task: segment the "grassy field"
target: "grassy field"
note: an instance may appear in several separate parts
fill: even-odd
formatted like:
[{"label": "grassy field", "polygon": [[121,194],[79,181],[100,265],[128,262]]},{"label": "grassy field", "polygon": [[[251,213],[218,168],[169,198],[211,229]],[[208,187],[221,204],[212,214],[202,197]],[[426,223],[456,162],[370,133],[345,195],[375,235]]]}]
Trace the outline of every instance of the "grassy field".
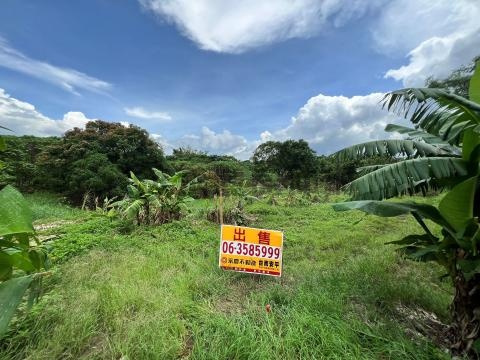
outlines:
[{"label": "grassy field", "polygon": [[[257,203],[247,208],[257,218],[251,226],[283,230],[285,234],[284,259],[284,275],[281,279],[224,272],[218,268],[219,227],[203,219],[201,215],[205,202],[198,202],[192,215],[184,220],[162,226],[133,228],[94,213],[72,209],[51,197],[42,194],[29,197],[40,236],[58,235],[51,242],[51,256],[55,264],[53,273],[45,282],[45,294],[31,311],[18,317],[1,343],[0,359],[326,359],[443,359],[449,357],[418,331],[420,319],[413,315],[420,309],[438,316],[440,320],[447,321],[450,290],[448,283],[438,280],[442,273],[436,266],[406,261],[394,252],[394,247],[383,244],[420,229],[410,218],[386,219],[367,217],[358,212],[335,213],[328,204],[293,207],[275,206]],[[267,304],[272,305],[270,314],[264,309]]]}]

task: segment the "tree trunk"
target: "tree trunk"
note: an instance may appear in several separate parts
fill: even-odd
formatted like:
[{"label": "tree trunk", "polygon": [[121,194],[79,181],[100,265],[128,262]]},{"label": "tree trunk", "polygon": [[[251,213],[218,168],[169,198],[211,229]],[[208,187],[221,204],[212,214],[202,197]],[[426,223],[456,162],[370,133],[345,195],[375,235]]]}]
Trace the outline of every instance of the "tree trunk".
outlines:
[{"label": "tree trunk", "polygon": [[455,295],[451,306],[452,318],[452,323],[450,329],[452,341],[451,351],[455,355],[466,355],[473,359],[480,359],[480,353],[477,353],[474,348],[480,346],[480,342],[479,338],[480,332],[480,276],[477,274],[467,281],[462,273],[458,273],[454,279]]},{"label": "tree trunk", "polygon": [[146,203],[145,206],[145,222],[148,226],[150,223],[150,208],[148,203]]}]

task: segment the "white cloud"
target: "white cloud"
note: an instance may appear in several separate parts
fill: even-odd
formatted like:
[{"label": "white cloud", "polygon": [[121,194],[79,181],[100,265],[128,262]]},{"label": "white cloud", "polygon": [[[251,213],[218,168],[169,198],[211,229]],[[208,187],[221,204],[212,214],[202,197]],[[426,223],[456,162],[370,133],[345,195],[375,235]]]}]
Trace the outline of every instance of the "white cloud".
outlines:
[{"label": "white cloud", "polygon": [[201,130],[199,134],[187,134],[175,140],[169,140],[159,134],[151,134],[151,138],[161,145],[165,152],[170,154],[174,148],[185,147],[206,152],[210,154],[221,154],[230,155],[243,160],[248,159],[253,153],[255,149],[262,141],[255,141],[249,142],[244,136],[233,134],[227,130],[218,133],[204,126]]},{"label": "white cloud", "polygon": [[[248,140],[243,136],[228,131],[216,132],[204,126],[198,134],[188,134],[174,140],[168,139],[159,134],[151,134],[152,139],[159,142],[168,154],[175,148],[184,146],[214,154],[225,154],[234,156],[240,159],[248,159],[259,144],[271,140],[303,139],[309,142],[311,147],[321,154],[330,153],[346,146],[356,143],[390,136],[384,132],[385,125],[390,122],[398,122],[395,116],[381,109],[379,102],[384,94],[375,93],[364,96],[345,97],[341,96],[328,96],[321,94],[311,98],[301,108],[288,126],[276,131],[263,131],[256,140]],[[83,128],[90,119],[80,112],[67,112],[61,120],[54,120],[40,113],[32,104],[15,99],[0,88],[0,125],[10,128],[17,135],[57,136],[74,127]]]},{"label": "white cloud", "polygon": [[297,115],[293,117],[290,124],[284,128],[276,131],[263,131],[256,140],[247,140],[244,136],[233,134],[228,130],[218,133],[206,127],[202,128],[200,134],[192,134],[186,135],[174,141],[168,141],[160,135],[156,134],[151,136],[163,146],[166,151],[170,153],[172,149],[183,146],[216,154],[227,154],[243,160],[250,158],[258,145],[267,141],[284,141],[290,139],[298,140],[305,139],[318,154],[329,154],[344,147],[362,142],[386,138],[398,138],[396,134],[384,132],[384,128],[389,123],[401,123],[408,126],[405,120],[398,119],[395,115],[382,109],[380,102],[384,94],[380,93],[373,93],[368,95],[351,97],[318,95],[309,99],[306,104],[299,109]]},{"label": "white cloud", "polygon": [[143,7],[151,11],[173,23],[181,30],[183,34],[198,44],[200,48],[217,52],[240,53],[253,48],[262,46],[293,38],[307,38],[317,34],[329,21],[335,26],[340,26],[351,19],[363,16],[369,9],[377,7],[387,0],[292,0],[277,0],[273,1],[249,0],[238,1],[231,0],[139,0]]},{"label": "white cloud", "polygon": [[389,52],[408,52],[408,64],[396,69],[390,69],[385,76],[403,82],[403,86],[423,86],[429,76],[440,78],[448,76],[453,70],[471,61],[475,56],[479,55],[480,43],[480,2],[476,0],[439,0],[435,1],[427,0],[397,0],[390,3],[382,13],[374,31],[374,38],[380,51]]},{"label": "white cloud", "polygon": [[476,0],[287,0],[270,1],[266,0],[138,0],[145,8],[177,26],[183,34],[192,40],[202,49],[228,53],[240,53],[255,48],[293,38],[308,38],[316,35],[329,26],[339,27],[351,20],[363,17],[367,14],[374,14],[371,25],[373,41],[372,46],[382,53],[397,56],[408,56],[408,63],[400,68],[387,71],[385,76],[401,81],[406,86],[421,86],[428,76],[442,77],[447,76],[452,70],[468,62],[479,53],[480,41],[480,1]]},{"label": "white cloud", "polygon": [[154,119],[162,121],[168,121],[172,120],[172,118],[168,113],[164,112],[158,112],[145,110],[144,108],[140,107],[134,107],[130,108],[126,107],[128,108],[124,108],[125,113],[130,116],[139,118],[144,119]]},{"label": "white cloud", "polygon": [[154,134],[150,134],[150,137],[159,144],[160,144],[165,152],[165,153],[170,154],[172,153],[173,149],[178,147],[171,143],[160,134],[158,134],[152,133]]},{"label": "white cloud", "polygon": [[0,37],[0,66],[29,75],[51,83],[64,89],[78,95],[77,89],[81,89],[96,92],[102,92],[107,90],[112,87],[109,83],[90,76],[76,70],[55,66],[48,63],[30,58],[12,47],[4,38]]},{"label": "white cloud", "polygon": [[177,146],[185,146],[215,154],[225,154],[240,157],[244,157],[244,154],[249,151],[250,145],[246,139],[242,136],[233,134],[229,131],[225,129],[222,133],[217,133],[204,126],[201,130],[200,134],[198,135],[191,134],[185,135],[177,141]]},{"label": "white cloud", "polygon": [[384,138],[388,138],[390,134],[384,132],[385,125],[392,122],[398,123],[398,119],[394,115],[383,110],[379,103],[383,96],[383,93],[373,93],[368,95],[348,97],[340,96],[329,96],[321,94],[311,98],[307,102],[292,119],[291,124],[285,128],[271,134],[267,132],[262,134],[262,140],[276,139],[282,141],[288,139],[305,139],[319,154],[328,154],[347,146],[362,142]]},{"label": "white cloud", "polygon": [[61,135],[66,131],[75,127],[83,128],[89,120],[82,112],[69,112],[65,114],[61,120],[53,120],[37,111],[34,106],[29,103],[18,100],[12,97],[0,88],[0,125],[4,126],[13,131],[15,135],[57,136]]}]

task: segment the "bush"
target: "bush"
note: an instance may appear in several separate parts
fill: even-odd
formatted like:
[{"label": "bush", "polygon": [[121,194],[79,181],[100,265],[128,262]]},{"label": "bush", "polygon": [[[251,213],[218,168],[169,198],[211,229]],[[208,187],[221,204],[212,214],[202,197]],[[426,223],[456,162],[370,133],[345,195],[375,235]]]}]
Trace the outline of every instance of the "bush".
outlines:
[{"label": "bush", "polygon": [[171,176],[160,171],[154,168],[153,171],[157,177],[157,180],[139,180],[132,171],[130,175],[126,198],[111,205],[115,208],[126,218],[131,219],[138,224],[161,224],[180,219],[189,208],[187,204],[194,199],[188,196],[191,181],[184,186],[182,186],[182,178],[185,172],[178,172]]}]

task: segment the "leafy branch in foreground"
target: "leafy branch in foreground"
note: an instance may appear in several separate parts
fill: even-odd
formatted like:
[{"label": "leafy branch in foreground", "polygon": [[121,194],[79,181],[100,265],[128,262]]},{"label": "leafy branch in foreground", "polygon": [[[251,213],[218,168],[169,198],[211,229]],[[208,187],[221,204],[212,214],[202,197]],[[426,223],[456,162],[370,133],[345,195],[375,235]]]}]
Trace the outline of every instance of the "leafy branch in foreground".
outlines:
[{"label": "leafy branch in foreground", "polygon": [[[455,292],[451,306],[451,320],[450,333],[452,353],[480,358],[480,225],[479,221],[480,209],[479,199],[480,193],[480,63],[478,63],[470,84],[469,100],[440,89],[404,89],[387,94],[384,99],[384,107],[407,117],[415,125],[414,129],[393,125],[387,126],[387,130],[409,135],[411,139],[401,140],[389,149],[390,140],[357,145],[337,152],[334,156],[340,158],[372,156],[386,150],[390,154],[400,156],[398,162],[388,165],[363,169],[363,175],[346,186],[355,201],[333,204],[335,211],[356,210],[379,216],[390,217],[411,213],[425,233],[409,235],[392,243],[399,246],[399,251],[411,259],[419,261],[435,261],[445,268],[453,284]],[[413,202],[390,202],[381,200],[404,194],[412,194],[419,190],[425,190],[430,183],[439,184],[450,188],[437,207]],[[441,235],[432,231],[425,220],[429,220],[441,227]]]},{"label": "leafy branch in foreground", "polygon": [[[48,268],[49,263],[46,251],[35,236],[35,232],[32,223],[32,217],[31,212],[23,196],[13,187],[9,185],[0,190],[0,336],[4,334],[8,326],[24,296],[25,292],[30,288],[29,307],[39,297],[43,269]],[[4,144],[0,141],[0,150],[5,149]]]}]

